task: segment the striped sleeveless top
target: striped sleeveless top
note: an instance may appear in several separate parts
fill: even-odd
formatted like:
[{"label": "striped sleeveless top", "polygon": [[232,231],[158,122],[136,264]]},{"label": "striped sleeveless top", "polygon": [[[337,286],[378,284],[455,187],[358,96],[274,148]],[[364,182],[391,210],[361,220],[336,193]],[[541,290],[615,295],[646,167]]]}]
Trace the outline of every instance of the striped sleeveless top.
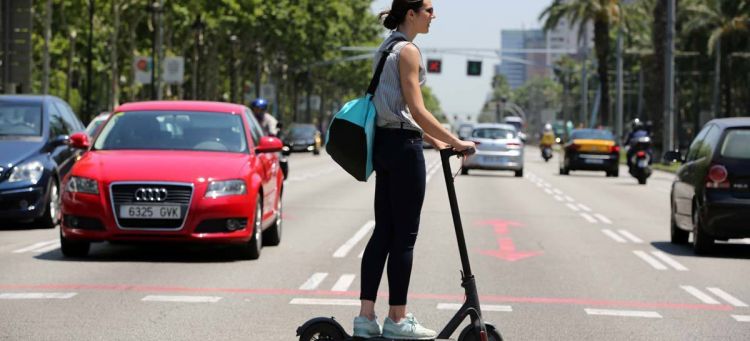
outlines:
[{"label": "striped sleeveless top", "polygon": [[[377,119],[376,123],[377,127],[394,128],[401,127],[422,132],[422,130],[413,118],[403,96],[401,87],[398,63],[401,49],[411,42],[404,41],[396,44],[388,56],[383,69],[378,87],[373,98],[373,102],[377,111]],[[373,73],[382,56],[382,52],[395,38],[407,39],[406,35],[397,31],[393,31],[379,47],[374,60],[373,69]],[[424,62],[420,56],[419,80],[420,84],[424,84],[425,80],[425,71]]]}]

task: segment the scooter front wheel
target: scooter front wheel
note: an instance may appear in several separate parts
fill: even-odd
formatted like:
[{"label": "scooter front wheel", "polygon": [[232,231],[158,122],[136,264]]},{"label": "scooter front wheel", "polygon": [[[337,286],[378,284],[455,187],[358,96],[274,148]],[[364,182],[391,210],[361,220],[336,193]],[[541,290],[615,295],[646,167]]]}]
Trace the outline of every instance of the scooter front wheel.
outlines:
[{"label": "scooter front wheel", "polygon": [[347,336],[341,332],[341,330],[332,324],[325,322],[319,322],[311,325],[306,328],[302,333],[300,337],[299,341],[337,341],[346,340]]},{"label": "scooter front wheel", "polygon": [[[468,324],[462,331],[459,336],[458,341],[483,341],[478,333],[478,331],[474,328],[473,324]],[[493,325],[489,324],[484,324],[487,331],[488,341],[501,341],[503,340],[501,336],[497,331]]]}]

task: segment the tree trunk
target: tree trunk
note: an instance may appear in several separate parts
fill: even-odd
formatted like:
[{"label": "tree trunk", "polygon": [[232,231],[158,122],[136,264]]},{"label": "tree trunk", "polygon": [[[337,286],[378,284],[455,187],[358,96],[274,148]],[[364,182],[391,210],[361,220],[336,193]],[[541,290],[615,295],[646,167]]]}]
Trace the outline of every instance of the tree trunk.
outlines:
[{"label": "tree trunk", "polygon": [[598,63],[597,67],[598,71],[601,91],[600,113],[598,122],[591,122],[603,126],[607,126],[610,122],[610,95],[609,88],[608,63],[608,58],[610,46],[609,27],[609,23],[602,21],[597,21],[594,23],[595,45]]},{"label": "tree trunk", "polygon": [[658,0],[653,10],[653,16],[652,37],[654,54],[651,57],[649,63],[650,65],[649,70],[646,74],[646,84],[651,89],[646,89],[646,100],[648,116],[648,120],[652,120],[653,132],[653,140],[657,144],[656,149],[661,150],[660,146],[663,139],[663,124],[664,102],[665,53],[667,4],[667,0]]}]

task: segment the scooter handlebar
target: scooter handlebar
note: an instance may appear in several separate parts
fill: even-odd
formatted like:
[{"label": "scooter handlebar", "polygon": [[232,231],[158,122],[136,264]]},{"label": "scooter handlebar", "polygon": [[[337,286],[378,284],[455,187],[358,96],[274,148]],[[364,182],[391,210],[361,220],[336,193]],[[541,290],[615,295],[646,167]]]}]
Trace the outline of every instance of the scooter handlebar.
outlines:
[{"label": "scooter handlebar", "polygon": [[473,148],[469,148],[462,151],[457,151],[452,148],[453,147],[450,147],[440,150],[441,157],[447,159],[453,156],[465,156],[472,155],[476,153],[476,149],[472,147]]}]

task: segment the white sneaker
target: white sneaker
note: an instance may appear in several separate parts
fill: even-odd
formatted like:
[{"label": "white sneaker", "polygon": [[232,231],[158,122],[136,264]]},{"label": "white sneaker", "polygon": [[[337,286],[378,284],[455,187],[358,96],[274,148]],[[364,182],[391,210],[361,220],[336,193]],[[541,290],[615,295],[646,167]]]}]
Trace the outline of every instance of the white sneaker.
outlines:
[{"label": "white sneaker", "polygon": [[409,313],[402,320],[397,323],[392,320],[388,317],[385,318],[383,326],[383,337],[388,339],[425,340],[432,340],[437,337],[437,333],[434,331],[426,328],[421,325],[411,313]]},{"label": "white sneaker", "polygon": [[354,318],[353,325],[353,337],[365,338],[369,338],[380,337],[382,333],[381,327],[377,321],[377,316],[374,320],[370,320],[366,317],[362,316],[358,316]]}]

